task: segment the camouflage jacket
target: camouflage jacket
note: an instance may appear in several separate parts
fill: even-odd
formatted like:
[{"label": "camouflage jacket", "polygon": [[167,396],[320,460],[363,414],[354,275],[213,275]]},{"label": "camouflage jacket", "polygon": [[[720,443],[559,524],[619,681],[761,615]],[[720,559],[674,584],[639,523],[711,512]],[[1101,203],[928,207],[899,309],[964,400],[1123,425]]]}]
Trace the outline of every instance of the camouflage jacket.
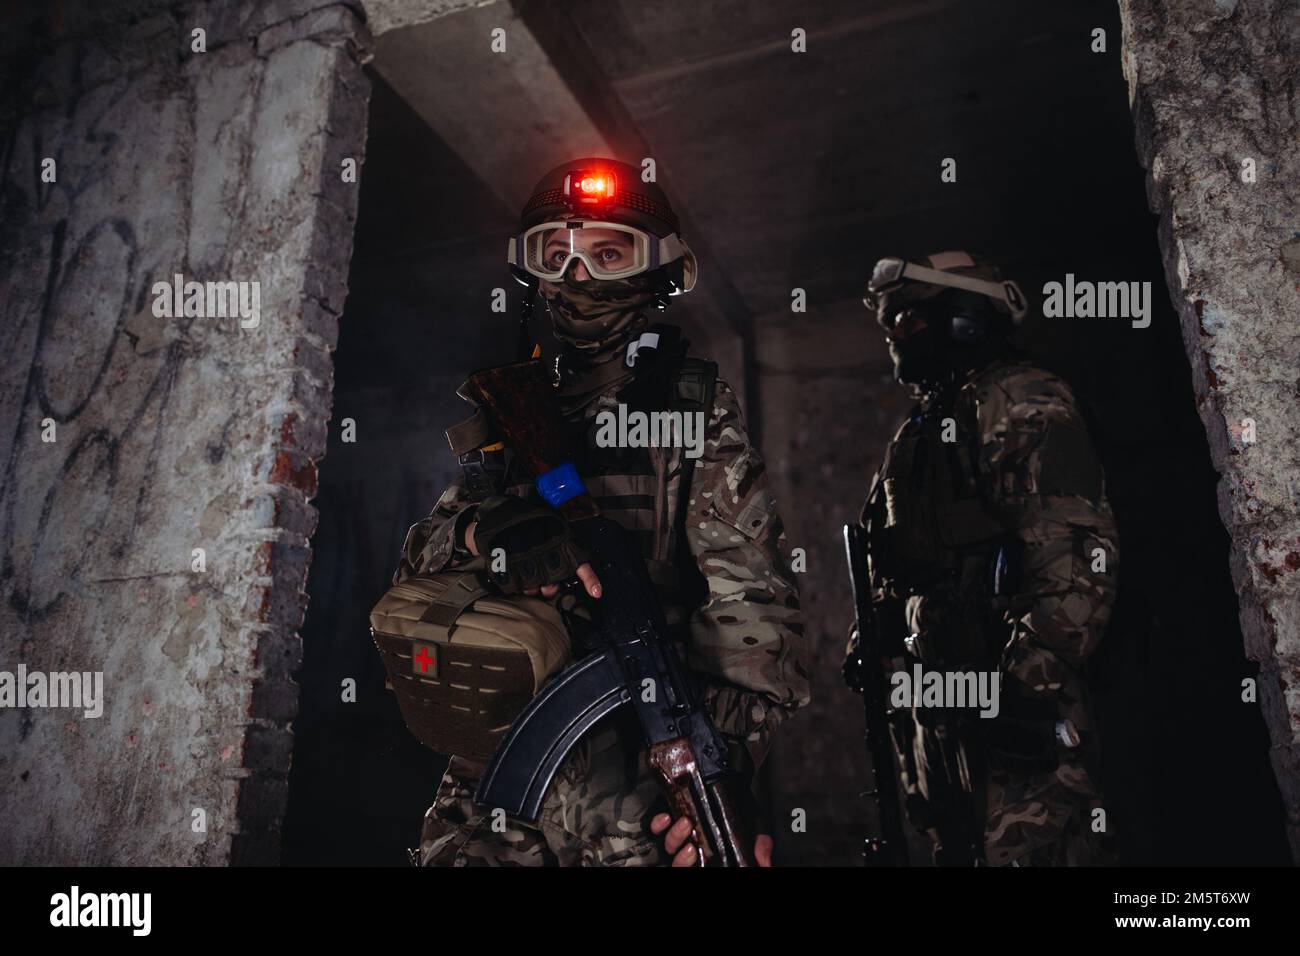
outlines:
[{"label": "camouflage jacket", "polygon": [[[1114,604],[1119,547],[1100,465],[1070,387],[1057,376],[1026,363],[999,360],[973,375],[941,408],[923,406],[896,433],[881,473],[891,469],[890,457],[910,438],[915,438],[926,415],[941,423],[948,415],[957,427],[956,447],[970,472],[975,492],[965,512],[957,504],[934,504],[940,496],[933,487],[922,492],[924,510],[940,510],[929,537],[935,542],[931,554],[914,561],[883,559],[872,532],[873,590],[894,627],[904,634],[943,630],[968,614],[954,602],[938,575],[915,571],[936,555],[946,557],[963,533],[967,541],[1013,540],[1020,545],[1020,566],[1001,636],[1001,670],[1017,679],[1030,695],[1051,699],[1079,681],[1081,665],[1099,643]],[[886,525],[910,508],[889,500],[879,474],[863,515]]]},{"label": "camouflage jacket", "polygon": [[[636,475],[616,465],[597,475],[584,470],[584,482],[604,512],[635,531],[653,531],[639,535],[652,573],[675,553],[681,531],[708,590],[696,607],[687,607],[685,665],[704,680],[703,700],[719,731],[733,740],[733,759],[749,757],[751,771],[763,761],[772,729],[809,700],[809,679],[804,664],[803,621],[779,515],[767,483],[763,461],[748,439],[735,392],[720,379],[704,434],[703,455],[696,460],[683,528],[675,526],[682,449],[638,449]],[[458,519],[472,504],[459,477],[442,495],[430,515],[409,529],[394,579],[461,566],[453,555]],[[587,420],[618,405],[614,394],[604,394],[584,412]],[[510,494],[534,496],[531,484],[518,484],[507,489]],[[589,456],[598,463],[611,452],[591,445]]]}]

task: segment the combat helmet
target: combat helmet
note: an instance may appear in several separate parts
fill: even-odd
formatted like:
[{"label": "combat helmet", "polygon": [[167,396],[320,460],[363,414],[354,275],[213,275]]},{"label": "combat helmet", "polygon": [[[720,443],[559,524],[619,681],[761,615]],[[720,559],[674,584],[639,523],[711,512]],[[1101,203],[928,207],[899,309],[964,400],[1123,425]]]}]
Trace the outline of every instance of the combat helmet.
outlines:
[{"label": "combat helmet", "polygon": [[[518,232],[509,241],[507,260],[518,280],[527,285],[540,278],[559,282],[572,261],[581,260],[595,279],[618,279],[660,271],[672,294],[689,291],[694,285],[693,274],[688,281],[683,269],[692,252],[679,235],[680,224],[664,191],[657,183],[644,181],[637,167],[607,158],[589,157],[568,162],[551,170],[537,183],[521,215]],[[631,261],[614,270],[573,247],[573,235],[582,228],[599,228],[622,232],[632,239],[634,254]],[[567,246],[562,257],[547,255],[556,245]]]},{"label": "combat helmet", "polygon": [[[978,295],[992,314],[1002,318],[1009,330],[1022,322],[1027,312],[1027,301],[1018,284],[1012,280],[1004,279],[999,269],[990,262],[964,251],[945,251],[923,257],[923,265],[897,257],[885,257],[876,262],[863,302],[870,309],[877,312],[887,297],[900,293],[909,302],[915,303],[938,297],[951,289]],[[977,341],[990,332],[989,323],[979,320],[985,310],[975,309],[951,326],[951,336],[959,341]]]}]

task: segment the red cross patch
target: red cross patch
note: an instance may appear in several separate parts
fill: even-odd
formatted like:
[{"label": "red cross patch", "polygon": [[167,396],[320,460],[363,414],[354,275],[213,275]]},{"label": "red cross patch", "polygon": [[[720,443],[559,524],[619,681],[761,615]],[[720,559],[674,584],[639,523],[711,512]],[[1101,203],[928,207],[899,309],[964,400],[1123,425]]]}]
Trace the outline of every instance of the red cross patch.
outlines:
[{"label": "red cross patch", "polygon": [[437,677],[437,658],[435,645],[419,643],[414,643],[412,650],[412,663],[413,673],[420,676],[431,677]]}]

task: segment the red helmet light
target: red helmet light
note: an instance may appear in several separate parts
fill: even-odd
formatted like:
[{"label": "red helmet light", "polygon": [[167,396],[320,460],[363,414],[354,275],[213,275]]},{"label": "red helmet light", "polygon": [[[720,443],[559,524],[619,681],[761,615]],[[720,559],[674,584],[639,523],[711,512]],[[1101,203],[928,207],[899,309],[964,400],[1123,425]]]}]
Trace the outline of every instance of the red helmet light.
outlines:
[{"label": "red helmet light", "polygon": [[614,197],[616,190],[616,180],[611,172],[599,170],[575,170],[566,177],[565,186],[565,193],[571,202],[582,204],[596,204],[611,201]]}]

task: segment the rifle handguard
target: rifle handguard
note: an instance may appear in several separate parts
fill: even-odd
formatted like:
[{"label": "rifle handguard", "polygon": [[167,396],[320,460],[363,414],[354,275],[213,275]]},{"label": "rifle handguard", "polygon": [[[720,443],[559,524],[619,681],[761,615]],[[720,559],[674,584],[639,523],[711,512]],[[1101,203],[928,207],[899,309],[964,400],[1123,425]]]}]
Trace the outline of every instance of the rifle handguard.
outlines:
[{"label": "rifle handguard", "polygon": [[[487,498],[476,510],[475,543],[478,550],[487,560],[489,579],[505,594],[517,593],[563,582],[575,576],[577,567],[587,559],[571,535],[568,523],[553,510],[511,496],[499,495]],[[505,570],[494,570],[493,553],[498,547],[505,551]]]},{"label": "rifle handguard", "polygon": [[856,694],[861,694],[863,690],[863,662],[861,658],[859,634],[856,623],[850,629],[848,642],[841,670],[842,677],[846,686]]}]

